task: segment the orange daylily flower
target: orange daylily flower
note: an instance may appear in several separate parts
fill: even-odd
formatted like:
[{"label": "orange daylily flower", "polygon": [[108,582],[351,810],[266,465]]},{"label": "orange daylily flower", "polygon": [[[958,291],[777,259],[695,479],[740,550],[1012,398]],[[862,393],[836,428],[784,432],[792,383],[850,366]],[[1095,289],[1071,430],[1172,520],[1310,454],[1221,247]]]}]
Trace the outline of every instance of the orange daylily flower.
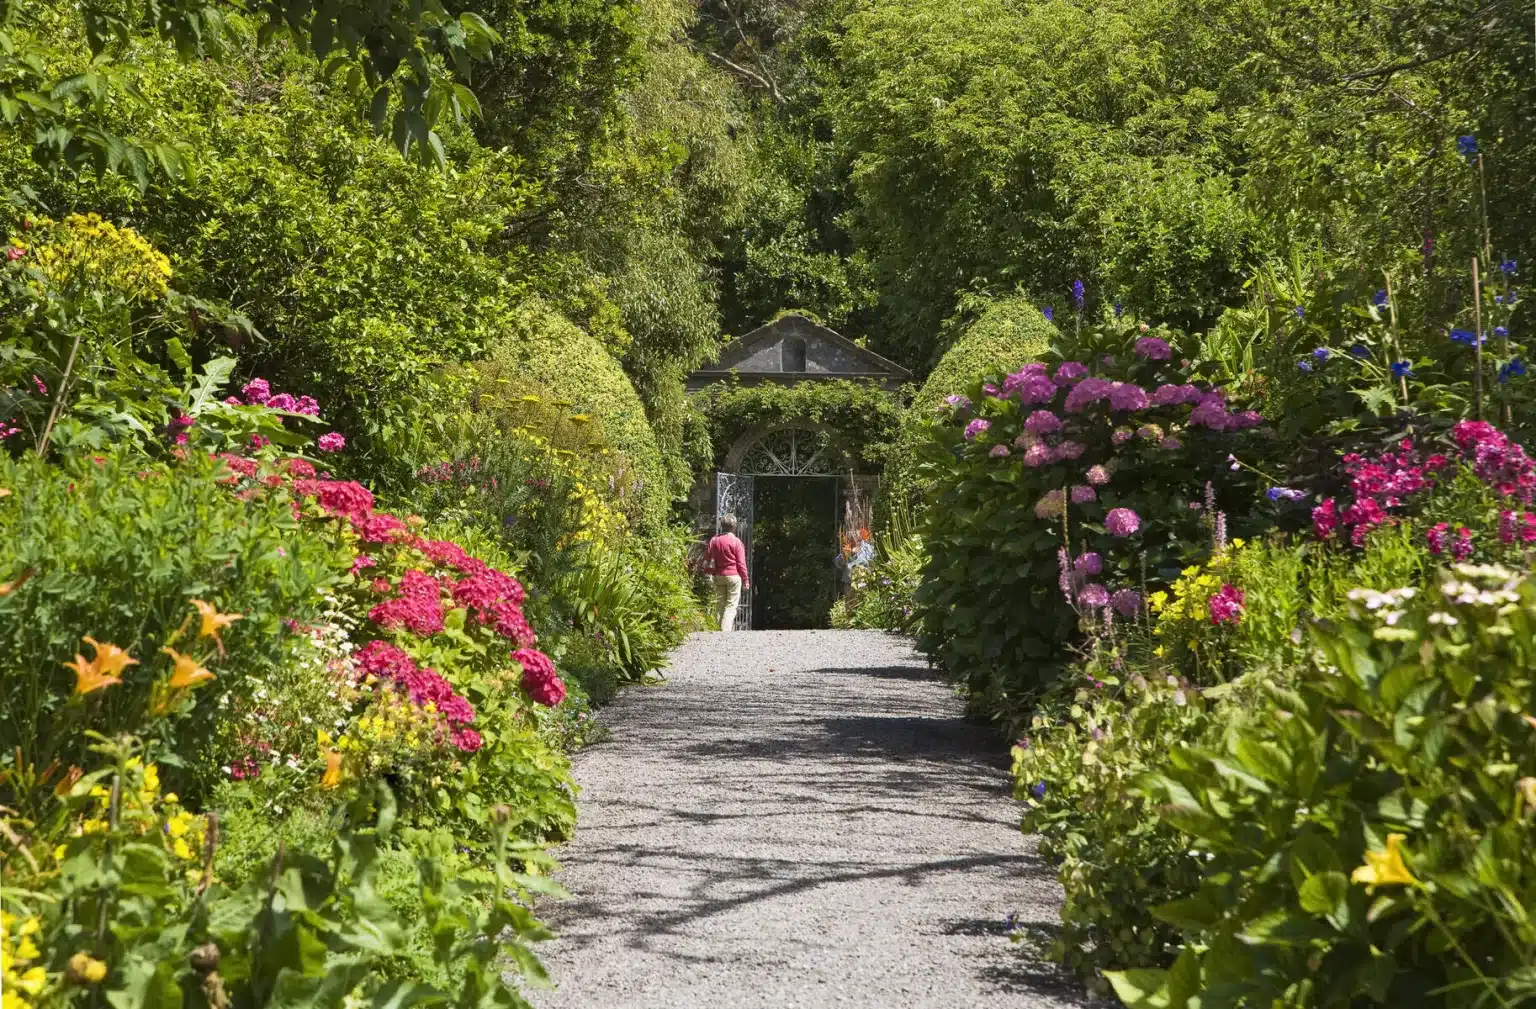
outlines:
[{"label": "orange daylily flower", "polygon": [[29,567],[24,569],[16,578],[8,582],[0,583],[0,597],[8,595],[26,583],[35,573],[35,569]]},{"label": "orange daylily flower", "polygon": [[199,664],[195,658],[182,654],[169,647],[165,647],[160,650],[172,657],[174,664],[173,672],[169,680],[169,686],[174,689],[182,689],[189,688],[214,679],[214,674]]},{"label": "orange daylily flower", "polygon": [[220,614],[214,605],[198,599],[192,599],[192,603],[200,615],[201,619],[199,637],[211,637],[216,643],[220,654],[224,655],[225,651],[219,631],[228,628],[243,616],[239,614]]},{"label": "orange daylily flower", "polygon": [[320,784],[322,788],[331,789],[338,787],[341,783],[342,777],[342,768],[343,756],[339,751],[331,750],[325,754],[326,768]]},{"label": "orange daylily flower", "polygon": [[132,658],[121,648],[111,643],[100,643],[88,635],[82,639],[91,644],[95,652],[94,658],[88,662],[79,652],[73,662],[63,664],[76,672],[77,679],[74,695],[81,696],[109,686],[121,683],[120,673],[129,665],[138,664],[138,660]]}]

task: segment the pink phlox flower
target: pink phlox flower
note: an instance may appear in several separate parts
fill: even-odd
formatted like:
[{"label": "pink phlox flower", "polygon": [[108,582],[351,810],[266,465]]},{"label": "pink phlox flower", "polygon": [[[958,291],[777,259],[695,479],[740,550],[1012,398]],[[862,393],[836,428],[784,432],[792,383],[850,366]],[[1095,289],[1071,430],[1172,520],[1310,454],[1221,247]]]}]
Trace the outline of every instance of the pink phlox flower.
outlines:
[{"label": "pink phlox flower", "polygon": [[1235,624],[1239,622],[1244,608],[1244,592],[1227,582],[1207,601],[1211,624]]},{"label": "pink phlox flower", "polygon": [[1114,383],[1106,379],[1098,378],[1083,378],[1069,392],[1063,408],[1070,413],[1080,412],[1089,405],[1110,396]]},{"label": "pink phlox flower", "polygon": [[318,449],[323,452],[337,452],[343,450],[346,444],[344,436],[338,432],[331,431],[319,436],[316,443]]},{"label": "pink phlox flower", "polygon": [[244,386],[242,391],[248,404],[255,405],[265,405],[271,398],[270,384],[264,379],[256,378]]},{"label": "pink phlox flower", "polygon": [[241,399],[235,396],[228,396],[223,401],[226,405],[235,406],[241,406],[245,405]]},{"label": "pink phlox flower", "polygon": [[1128,508],[1120,507],[1112,509],[1106,516],[1105,521],[1106,530],[1112,535],[1121,538],[1129,537],[1139,530],[1141,521],[1136,512]]},{"label": "pink phlox flower", "polygon": [[452,596],[457,604],[477,609],[490,610],[495,604],[504,600],[520,606],[525,597],[524,589],[516,579],[498,570],[487,567],[484,571],[461,580],[452,586]]},{"label": "pink phlox flower", "polygon": [[280,393],[270,397],[264,404],[268,409],[288,411],[293,411],[297,401],[290,393]]},{"label": "pink phlox flower", "polygon": [[1425,532],[1426,545],[1433,556],[1440,556],[1445,550],[1448,523],[1440,522]]},{"label": "pink phlox flower", "polygon": [[359,574],[364,570],[370,568],[375,567],[377,563],[376,559],[367,554],[359,554],[355,557],[351,567],[351,573],[355,575]]},{"label": "pink phlox flower", "polygon": [[403,521],[392,515],[380,512],[372,515],[360,522],[353,521],[353,525],[359,536],[364,542],[379,543],[399,541],[409,536],[408,528]]},{"label": "pink phlox flower", "polygon": [[1150,405],[1148,396],[1142,388],[1135,384],[1117,382],[1112,385],[1108,396],[1111,408],[1116,411],[1137,411],[1145,409]]},{"label": "pink phlox flower", "polygon": [[1516,532],[1516,520],[1515,513],[1510,510],[1504,510],[1498,516],[1498,535],[1501,542],[1506,545],[1514,543]]},{"label": "pink phlox flower", "polygon": [[455,729],[450,735],[450,739],[455,748],[465,753],[474,753],[482,748],[483,742],[481,735],[473,729],[461,726]]},{"label": "pink phlox flower", "polygon": [[1063,424],[1061,419],[1053,412],[1044,409],[1031,412],[1025,420],[1024,429],[1031,434],[1044,435],[1056,433],[1062,430]]},{"label": "pink phlox flower", "polygon": [[375,639],[367,643],[353,655],[353,661],[362,673],[385,679],[392,680],[416,668],[414,661],[402,650],[386,641]]},{"label": "pink phlox flower", "polygon": [[[371,513],[374,501],[373,494],[356,481],[318,481],[318,496],[321,507],[331,514],[348,518],[356,522],[365,521]],[[294,486],[298,488],[298,480]]]},{"label": "pink phlox flower", "polygon": [[558,676],[551,660],[543,653],[533,649],[523,648],[514,652],[512,656],[523,668],[522,685],[536,703],[551,707],[560,703],[565,697],[565,686]]},{"label": "pink phlox flower", "polygon": [[250,440],[250,447],[254,450],[259,450],[269,445],[271,440],[260,434],[252,434]]},{"label": "pink phlox flower", "polygon": [[308,460],[300,458],[291,458],[285,464],[286,472],[293,478],[313,478],[316,472],[315,467]]},{"label": "pink phlox flower", "polygon": [[294,411],[305,415],[318,417],[319,413],[319,404],[314,398],[306,395],[298,398],[294,407]]},{"label": "pink phlox flower", "polygon": [[497,633],[520,647],[530,647],[535,644],[537,639],[520,607],[511,601],[496,602],[490,609],[489,615]]},{"label": "pink phlox flower", "polygon": [[1465,526],[1457,528],[1457,541],[1451,545],[1451,552],[1454,559],[1459,562],[1468,559],[1473,552],[1473,532]]}]

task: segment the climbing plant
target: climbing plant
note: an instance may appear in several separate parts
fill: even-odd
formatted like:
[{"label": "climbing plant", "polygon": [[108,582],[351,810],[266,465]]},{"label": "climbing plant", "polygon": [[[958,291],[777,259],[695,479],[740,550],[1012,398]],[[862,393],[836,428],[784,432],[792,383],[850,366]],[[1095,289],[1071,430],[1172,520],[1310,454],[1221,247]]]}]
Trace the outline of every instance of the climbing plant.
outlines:
[{"label": "climbing plant", "polygon": [[887,392],[876,385],[845,380],[801,382],[793,386],[765,385],[747,387],[732,379],[698,393],[694,402],[709,423],[718,465],[742,435],[756,429],[800,422],[827,428],[836,434],[861,470],[878,471],[884,467],[889,444],[896,434],[902,413],[903,394]]}]

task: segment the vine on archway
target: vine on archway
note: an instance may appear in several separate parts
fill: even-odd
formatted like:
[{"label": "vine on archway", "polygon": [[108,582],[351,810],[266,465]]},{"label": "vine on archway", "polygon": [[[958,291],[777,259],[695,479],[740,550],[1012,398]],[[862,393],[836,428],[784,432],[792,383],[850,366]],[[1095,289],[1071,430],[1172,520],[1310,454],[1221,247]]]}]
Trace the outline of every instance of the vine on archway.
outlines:
[{"label": "vine on archway", "polygon": [[718,466],[742,436],[750,432],[803,427],[827,431],[848,454],[848,459],[862,472],[878,472],[883,468],[889,443],[895,437],[902,414],[903,395],[882,390],[878,385],[842,380],[801,382],[791,386],[765,385],[747,387],[734,380],[702,390],[695,398],[695,405],[709,421]]}]

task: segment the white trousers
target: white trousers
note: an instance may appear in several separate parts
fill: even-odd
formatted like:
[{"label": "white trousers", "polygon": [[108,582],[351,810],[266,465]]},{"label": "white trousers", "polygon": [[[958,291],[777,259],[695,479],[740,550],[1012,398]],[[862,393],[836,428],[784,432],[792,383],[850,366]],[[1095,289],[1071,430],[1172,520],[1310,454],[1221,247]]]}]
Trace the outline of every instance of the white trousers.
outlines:
[{"label": "white trousers", "polygon": [[731,632],[734,628],[742,590],[742,581],[739,575],[714,575],[713,583],[722,632]]}]

